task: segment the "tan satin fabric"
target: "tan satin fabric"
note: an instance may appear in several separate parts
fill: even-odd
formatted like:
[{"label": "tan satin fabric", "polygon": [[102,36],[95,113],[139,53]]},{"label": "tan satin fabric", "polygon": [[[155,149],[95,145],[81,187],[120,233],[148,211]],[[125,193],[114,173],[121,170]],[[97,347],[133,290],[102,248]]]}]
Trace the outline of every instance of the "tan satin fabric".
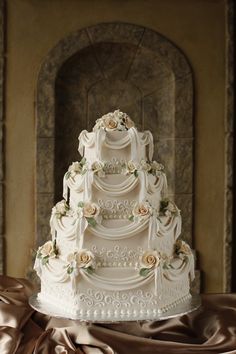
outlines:
[{"label": "tan satin fabric", "polygon": [[102,324],[81,324],[75,321],[63,319],[52,318],[34,311],[27,305],[28,297],[34,290],[32,285],[26,280],[0,276],[0,354],[55,354],[70,354],[74,353],[83,354],[135,354],[154,353],[168,354],[223,353],[231,354],[236,353],[236,294],[220,295],[204,295],[202,308],[189,314],[177,318],[159,322],[149,321],[103,325]]}]

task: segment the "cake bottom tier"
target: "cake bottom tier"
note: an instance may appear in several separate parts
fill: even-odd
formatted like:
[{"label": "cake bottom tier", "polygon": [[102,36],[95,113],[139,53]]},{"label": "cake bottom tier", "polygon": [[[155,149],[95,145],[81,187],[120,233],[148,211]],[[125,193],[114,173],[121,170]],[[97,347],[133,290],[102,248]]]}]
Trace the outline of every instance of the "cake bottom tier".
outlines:
[{"label": "cake bottom tier", "polygon": [[[114,274],[110,274],[109,280],[107,280],[108,288],[101,281],[101,287],[95,282],[87,280],[89,278],[79,277],[76,284],[76,288],[72,288],[72,281],[57,282],[49,281],[46,276],[42,275],[41,280],[41,291],[38,295],[38,299],[43,303],[57,307],[60,311],[62,317],[87,321],[105,322],[108,321],[130,321],[150,319],[155,319],[158,315],[167,311],[173,308],[180,303],[191,297],[189,290],[189,272],[187,271],[175,280],[169,280],[164,275],[160,287],[156,292],[154,281],[150,281],[140,286],[133,288],[131,284],[127,281],[126,286],[121,290],[117,290],[115,285],[120,269],[113,269]],[[115,290],[111,290],[113,281]],[[127,275],[131,271],[127,269]]]}]

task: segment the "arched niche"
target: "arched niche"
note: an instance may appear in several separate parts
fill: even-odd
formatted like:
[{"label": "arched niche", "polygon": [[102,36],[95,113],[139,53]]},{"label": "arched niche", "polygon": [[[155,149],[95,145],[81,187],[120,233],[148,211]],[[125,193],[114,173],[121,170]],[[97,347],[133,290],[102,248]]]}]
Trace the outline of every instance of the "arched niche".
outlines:
[{"label": "arched niche", "polygon": [[36,111],[37,109],[37,195],[36,236],[37,244],[41,244],[49,236],[49,217],[53,204],[62,198],[62,178],[71,162],[79,159],[77,148],[78,142],[77,137],[82,129],[91,129],[96,119],[108,112],[118,108],[130,115],[140,129],[148,129],[152,131],[155,143],[155,158],[165,165],[168,179],[170,193],[182,211],[183,223],[183,237],[191,243],[193,218],[193,121],[192,117],[193,103],[193,85],[191,68],[183,53],[170,41],[155,31],[137,25],[122,23],[105,23],[83,29],[63,39],[49,52],[42,65],[38,76]]}]

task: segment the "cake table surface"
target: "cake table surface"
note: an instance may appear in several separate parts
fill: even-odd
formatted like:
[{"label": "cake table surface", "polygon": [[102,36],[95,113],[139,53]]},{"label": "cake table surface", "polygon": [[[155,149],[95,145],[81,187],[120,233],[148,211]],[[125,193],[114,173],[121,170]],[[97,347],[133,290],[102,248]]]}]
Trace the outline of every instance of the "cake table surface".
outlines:
[{"label": "cake table surface", "polygon": [[134,353],[138,354],[147,353],[166,353],[170,354],[197,353],[236,353],[236,294],[202,294],[202,307],[188,314],[163,321],[147,321],[105,324],[80,323],[76,321],[52,317],[34,311],[28,304],[28,299],[35,291],[33,285],[25,279],[18,279],[4,276],[0,276],[0,352],[6,354],[52,353],[121,354]]}]

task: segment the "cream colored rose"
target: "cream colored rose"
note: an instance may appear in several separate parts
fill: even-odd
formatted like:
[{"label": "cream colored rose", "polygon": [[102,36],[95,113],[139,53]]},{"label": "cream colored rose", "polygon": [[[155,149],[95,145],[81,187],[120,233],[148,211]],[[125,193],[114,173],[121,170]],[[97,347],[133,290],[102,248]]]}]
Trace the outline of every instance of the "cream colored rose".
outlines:
[{"label": "cream colored rose", "polygon": [[148,202],[145,202],[138,204],[134,207],[133,211],[133,215],[139,217],[143,217],[148,216],[152,214],[152,209],[149,203]]},{"label": "cream colored rose", "polygon": [[175,245],[177,254],[180,253],[182,253],[186,255],[190,255],[192,253],[191,250],[190,246],[184,241],[182,240],[178,240]]},{"label": "cream colored rose", "polygon": [[85,249],[83,249],[77,253],[76,258],[77,264],[79,268],[86,268],[90,267],[94,265],[94,256],[92,252]]},{"label": "cream colored rose", "polygon": [[92,165],[91,167],[94,172],[95,173],[99,176],[97,177],[103,178],[101,177],[105,177],[105,173],[104,169],[105,165],[104,162],[100,161],[95,161]]},{"label": "cream colored rose", "polygon": [[73,162],[71,166],[70,164],[68,171],[72,172],[70,173],[76,173],[74,174],[79,173],[81,173],[83,168],[81,164],[77,161],[78,162]]},{"label": "cream colored rose", "polygon": [[151,165],[144,160],[142,160],[141,163],[141,167],[144,171],[148,171],[147,172],[151,170]]},{"label": "cream colored rose", "polygon": [[139,168],[139,164],[131,160],[130,161],[129,160],[127,164],[127,168],[129,172],[130,173],[134,173],[136,169],[137,171]]},{"label": "cream colored rose", "polygon": [[69,209],[69,208],[65,200],[61,200],[63,201],[57,203],[55,207],[56,213],[63,215],[67,214],[66,213]]},{"label": "cream colored rose", "polygon": [[118,121],[114,118],[110,116],[106,117],[104,119],[104,124],[105,128],[109,130],[113,130],[117,129],[118,125]]},{"label": "cream colored rose", "polygon": [[179,209],[177,207],[174,202],[170,201],[168,201],[168,203],[165,213],[166,216],[171,216],[173,214],[179,213]]},{"label": "cream colored rose", "polygon": [[91,218],[89,217],[95,218],[99,215],[100,209],[98,205],[94,203],[84,203],[83,210],[83,216],[86,217]]},{"label": "cream colored rose", "polygon": [[150,164],[152,169],[155,170],[160,171],[164,169],[164,166],[156,161],[152,161]]},{"label": "cream colored rose", "polygon": [[140,264],[142,268],[146,268],[150,269],[158,267],[159,263],[160,263],[160,259],[156,251],[151,250],[147,250],[149,251],[144,252],[140,259]]},{"label": "cream colored rose", "polygon": [[134,127],[134,123],[130,118],[129,116],[125,116],[124,118],[124,122],[127,129],[129,129],[133,127]]},{"label": "cream colored rose", "polygon": [[50,256],[54,255],[54,250],[53,243],[52,241],[48,241],[40,248],[40,252],[42,256],[43,257]]}]

